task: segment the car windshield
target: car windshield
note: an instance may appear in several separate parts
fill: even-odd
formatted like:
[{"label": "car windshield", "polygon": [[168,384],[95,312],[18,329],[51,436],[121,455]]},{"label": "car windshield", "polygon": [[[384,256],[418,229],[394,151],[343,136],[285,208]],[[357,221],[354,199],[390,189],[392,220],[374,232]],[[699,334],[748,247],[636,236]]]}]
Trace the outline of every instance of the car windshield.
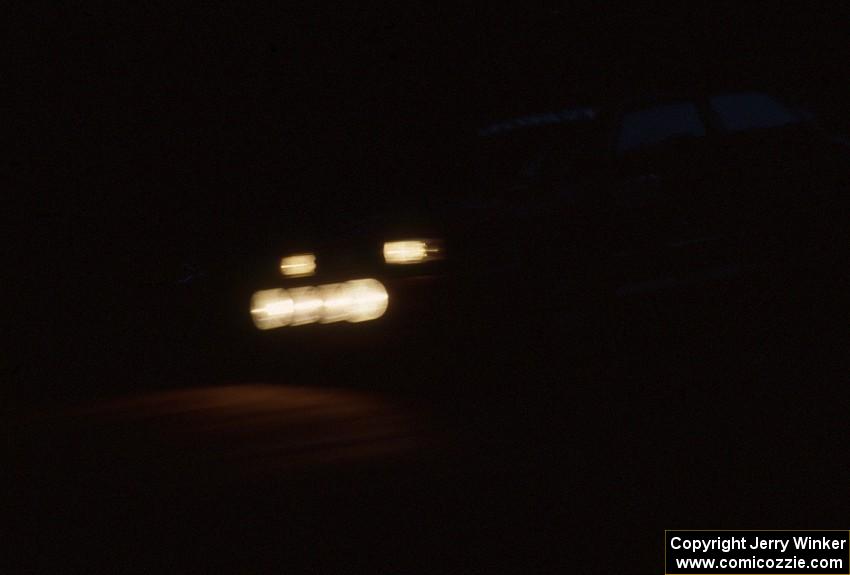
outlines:
[{"label": "car windshield", "polygon": [[782,104],[765,93],[740,93],[716,95],[710,99],[710,106],[723,129],[729,132],[736,132],[779,127],[801,122],[801,118],[794,114]]}]

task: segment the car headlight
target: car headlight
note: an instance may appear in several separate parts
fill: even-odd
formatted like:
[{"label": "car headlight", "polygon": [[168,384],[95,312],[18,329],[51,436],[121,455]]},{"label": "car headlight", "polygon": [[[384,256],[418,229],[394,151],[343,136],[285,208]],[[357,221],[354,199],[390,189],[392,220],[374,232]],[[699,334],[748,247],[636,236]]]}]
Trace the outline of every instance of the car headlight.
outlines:
[{"label": "car headlight", "polygon": [[254,293],[251,302],[251,315],[256,328],[263,330],[321,322],[328,323],[343,321],[354,323],[377,319],[385,313],[388,305],[388,294],[383,284],[376,279],[360,279],[343,283],[322,285],[317,287],[310,286],[291,289],[277,289],[265,290]]},{"label": "car headlight", "polygon": [[304,277],[313,275],[316,270],[316,259],[314,254],[310,253],[304,253],[302,254],[296,254],[281,258],[280,264],[280,270],[283,275],[289,277]]},{"label": "car headlight", "polygon": [[385,263],[390,264],[415,264],[438,259],[442,256],[442,248],[437,240],[427,239],[415,239],[411,240],[391,241],[383,243],[383,254]]}]

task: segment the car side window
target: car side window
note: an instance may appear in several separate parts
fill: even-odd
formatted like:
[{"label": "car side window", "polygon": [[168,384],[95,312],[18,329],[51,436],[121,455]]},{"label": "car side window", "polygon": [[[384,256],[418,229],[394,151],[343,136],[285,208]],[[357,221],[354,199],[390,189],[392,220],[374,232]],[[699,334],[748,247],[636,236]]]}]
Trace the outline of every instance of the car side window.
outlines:
[{"label": "car side window", "polygon": [[685,136],[703,137],[706,133],[705,127],[695,104],[690,102],[678,102],[645,108],[627,113],[623,118],[616,145],[617,151],[621,153],[659,144],[673,138]]},{"label": "car side window", "polygon": [[778,127],[799,122],[803,119],[796,115],[779,102],[766,94],[760,93],[733,93],[714,96],[710,100],[710,105],[722,128],[727,131],[731,132]]}]

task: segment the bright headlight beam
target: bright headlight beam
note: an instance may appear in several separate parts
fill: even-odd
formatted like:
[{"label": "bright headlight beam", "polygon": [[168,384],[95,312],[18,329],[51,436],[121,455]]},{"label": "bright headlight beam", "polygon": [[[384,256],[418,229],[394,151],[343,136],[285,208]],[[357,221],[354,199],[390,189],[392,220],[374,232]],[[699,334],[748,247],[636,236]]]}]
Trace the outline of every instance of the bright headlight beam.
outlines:
[{"label": "bright headlight beam", "polygon": [[383,285],[375,279],[347,281],[345,290],[349,299],[347,321],[353,323],[377,319],[385,313],[388,305],[388,295]]},{"label": "bright headlight beam", "polygon": [[347,289],[345,289],[344,284],[328,284],[320,287],[323,299],[323,308],[322,323],[330,323],[340,321],[345,321],[348,316],[352,301]]},{"label": "bright headlight beam", "polygon": [[378,280],[370,279],[350,280],[344,283],[302,287],[288,290],[282,289],[263,290],[253,294],[251,304],[251,314],[254,324],[258,329],[265,330],[288,326],[304,325],[318,322],[329,323],[344,321],[355,323],[377,319],[386,312],[389,298],[385,287]]},{"label": "bright headlight beam", "polygon": [[251,302],[251,314],[253,322],[258,329],[265,330],[285,326],[291,323],[294,311],[294,303],[285,290],[281,289],[273,289],[256,292],[253,296]]},{"label": "bright headlight beam", "polygon": [[441,249],[433,240],[417,239],[413,240],[392,241],[383,243],[383,255],[386,264],[412,264],[425,262],[439,257]]},{"label": "bright headlight beam", "polygon": [[283,275],[289,277],[306,277],[314,274],[316,270],[316,259],[314,254],[310,253],[296,254],[281,258],[280,270]]},{"label": "bright headlight beam", "polygon": [[289,294],[293,301],[294,314],[291,325],[305,325],[319,321],[322,315],[323,301],[319,290],[313,287],[302,287],[288,290]]}]

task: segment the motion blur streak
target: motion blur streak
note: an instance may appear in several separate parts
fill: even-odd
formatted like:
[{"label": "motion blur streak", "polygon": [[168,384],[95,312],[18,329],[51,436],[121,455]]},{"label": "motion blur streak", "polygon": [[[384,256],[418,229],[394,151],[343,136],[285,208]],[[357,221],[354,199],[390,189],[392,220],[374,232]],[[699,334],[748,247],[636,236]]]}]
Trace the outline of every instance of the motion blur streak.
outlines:
[{"label": "motion blur streak", "polygon": [[294,312],[291,325],[304,325],[318,322],[322,316],[322,310],[324,303],[319,290],[313,287],[302,287],[300,288],[290,289],[289,293],[293,301]]},{"label": "motion blur streak", "polygon": [[253,295],[251,305],[251,315],[256,327],[263,330],[290,325],[294,312],[294,303],[285,290],[281,289],[259,291]]},{"label": "motion blur streak", "polygon": [[388,303],[388,295],[383,285],[376,280],[367,279],[347,282],[345,290],[351,299],[347,321],[352,322],[361,322],[376,319],[385,313]]},{"label": "motion blur streak", "polygon": [[306,253],[308,254],[298,254],[285,257],[281,259],[280,268],[282,274],[289,277],[301,277],[310,276],[314,274],[316,270],[316,260],[314,254]]},{"label": "motion blur streak", "polygon": [[388,294],[383,284],[374,279],[360,279],[337,284],[331,284],[315,287],[309,286],[289,290],[277,289],[259,291],[253,295],[251,303],[251,313],[254,324],[258,329],[265,330],[288,326],[304,325],[318,322],[329,323],[344,321],[354,323],[377,319],[384,314],[388,306]]},{"label": "motion blur streak", "polygon": [[419,240],[410,240],[385,242],[383,248],[384,261],[388,264],[412,264],[425,262],[437,258],[440,254],[440,248],[431,240]]}]

